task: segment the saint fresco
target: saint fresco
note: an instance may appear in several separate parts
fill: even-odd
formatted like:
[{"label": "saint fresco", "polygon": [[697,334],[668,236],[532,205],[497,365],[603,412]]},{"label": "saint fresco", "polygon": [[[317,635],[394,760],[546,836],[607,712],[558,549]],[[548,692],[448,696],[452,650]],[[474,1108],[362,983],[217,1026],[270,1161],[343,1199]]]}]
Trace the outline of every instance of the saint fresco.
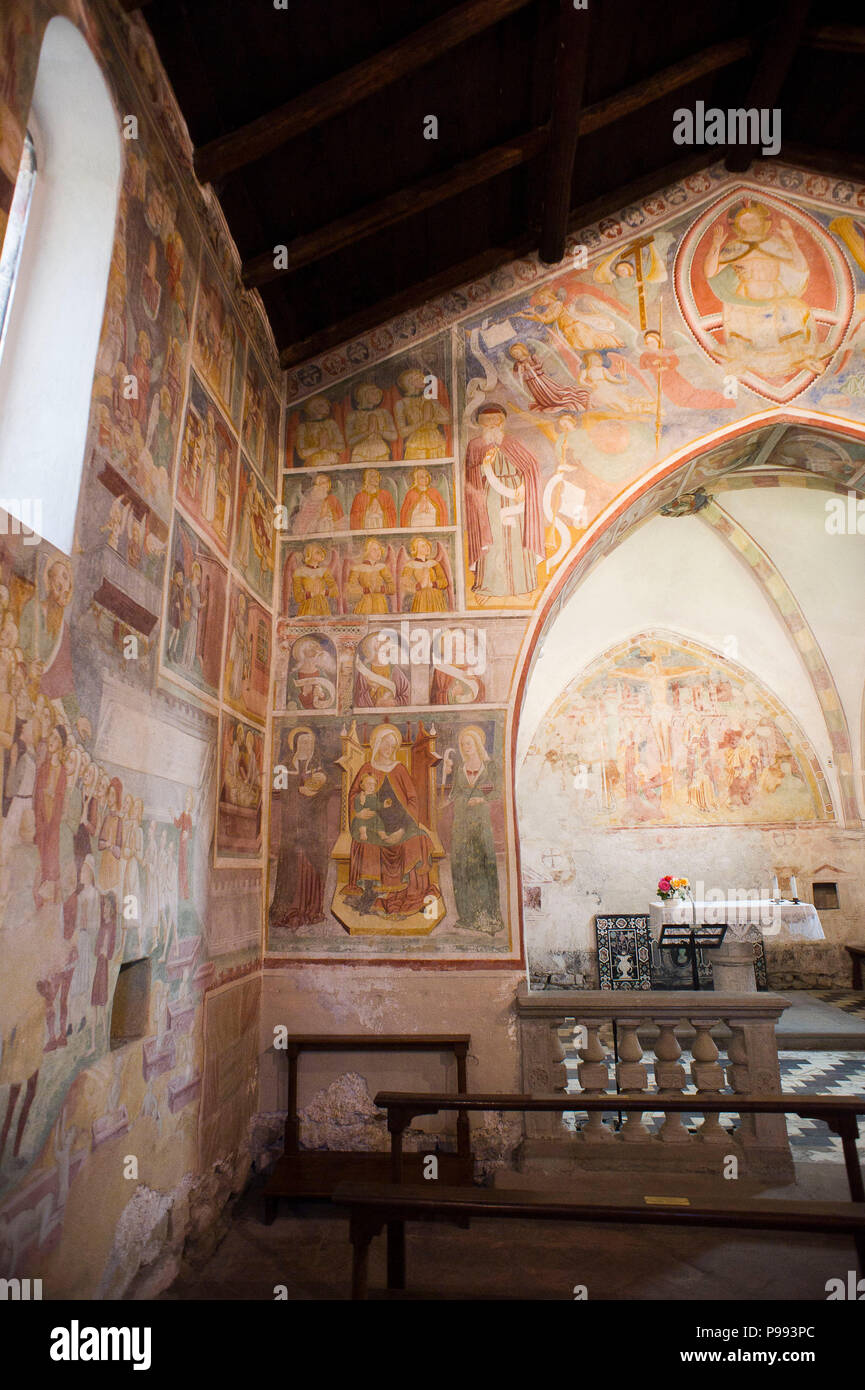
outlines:
[{"label": "saint fresco", "polygon": [[241,720],[224,714],[220,721],[220,766],[218,804],[215,848],[217,861],[254,860],[260,858],[262,842],[262,794],[264,733]]},{"label": "saint fresco", "polygon": [[195,375],[191,374],[190,391],[180,455],[177,495],[180,502],[205,533],[210,541],[227,556],[232,530],[237,480],[237,443],[224,418]]},{"label": "saint fresco", "polygon": [[200,691],[215,698],[219,694],[221,645],[226,599],[227,569],[180,515],[176,512],[169,559],[169,573],[167,577],[162,659],[165,669]]},{"label": "saint fresco", "polygon": [[227,703],[244,714],[262,722],[266,719],[270,671],[271,619],[269,611],[256,601],[236,582],[232,582],[230,595],[224,664],[223,697]]}]

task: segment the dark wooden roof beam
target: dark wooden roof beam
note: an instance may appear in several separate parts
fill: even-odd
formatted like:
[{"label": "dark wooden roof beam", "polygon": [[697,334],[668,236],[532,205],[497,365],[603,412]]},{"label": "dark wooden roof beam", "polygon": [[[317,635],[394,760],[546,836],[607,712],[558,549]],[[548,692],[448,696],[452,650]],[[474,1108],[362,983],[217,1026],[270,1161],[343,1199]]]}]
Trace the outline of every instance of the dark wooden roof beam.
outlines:
[{"label": "dark wooden roof beam", "polygon": [[576,152],[580,128],[592,8],[576,9],[572,0],[560,0],[560,7],[553,84],[551,126],[543,200],[543,217],[540,240],[540,256],[545,263],[557,263],[564,255]]},{"label": "dark wooden roof beam", "polygon": [[430,62],[534,1],[530,0],[467,0],[404,39],[237,130],[203,145],[195,154],[195,172],[202,183],[211,182],[262,157],[309,130],[339,114]]},{"label": "dark wooden roof beam", "polygon": [[610,97],[587,106],[582,111],[579,123],[579,135],[586,136],[635,112],[711,73],[732,65],[750,56],[753,45],[751,37],[745,36],[716,44],[666,68]]},{"label": "dark wooden roof beam", "polygon": [[[373,303],[313,334],[282,349],[280,353],[280,365],[286,369],[350,340],[398,315],[480,277],[529,252],[538,245],[538,227],[504,245],[494,247],[439,272],[426,280],[416,282],[393,295]],[[569,216],[569,230],[576,230],[645,195],[685,177],[712,162],[713,155],[704,149],[694,149],[683,158],[659,170],[654,170],[634,181],[580,207]]]},{"label": "dark wooden roof beam", "polygon": [[541,127],[495,147],[446,171],[416,182],[312,232],[288,242],[277,267],[275,249],[261,253],[244,264],[242,273],[243,283],[248,288],[259,286],[324,258],[362,239],[385,229],[535,158],[546,146],[549,134],[548,127]]},{"label": "dark wooden roof beam", "polygon": [[[771,110],[775,108],[785,79],[789,72],[803,37],[811,0],[788,0],[777,19],[768,26],[746,97],[742,104],[744,109]],[[727,171],[741,173],[747,169],[760,148],[749,145],[729,146],[725,162]]]}]

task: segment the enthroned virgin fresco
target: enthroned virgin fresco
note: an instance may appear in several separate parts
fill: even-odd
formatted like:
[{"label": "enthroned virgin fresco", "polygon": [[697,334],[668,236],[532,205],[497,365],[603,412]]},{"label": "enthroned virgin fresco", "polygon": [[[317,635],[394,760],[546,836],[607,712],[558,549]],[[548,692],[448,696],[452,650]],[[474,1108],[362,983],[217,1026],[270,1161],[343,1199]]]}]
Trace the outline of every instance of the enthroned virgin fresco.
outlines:
[{"label": "enthroned virgin fresco", "polygon": [[343,953],[355,943],[368,953],[391,953],[396,949],[429,955],[490,954],[509,950],[507,922],[508,880],[504,832],[500,715],[475,718],[352,720],[349,727],[337,720],[279,721],[274,743],[279,752],[271,811],[271,861],[268,917],[270,949],[292,954]]}]

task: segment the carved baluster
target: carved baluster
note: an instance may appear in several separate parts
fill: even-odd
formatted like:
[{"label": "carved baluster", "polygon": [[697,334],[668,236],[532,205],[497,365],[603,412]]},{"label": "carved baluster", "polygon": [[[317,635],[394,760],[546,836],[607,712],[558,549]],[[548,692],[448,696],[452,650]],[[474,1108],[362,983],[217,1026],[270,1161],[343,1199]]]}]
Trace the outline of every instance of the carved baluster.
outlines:
[{"label": "carved baluster", "polygon": [[[621,1019],[617,1021],[619,1062],[616,1069],[619,1089],[624,1092],[642,1092],[648,1089],[648,1074],[646,1066],[642,1065],[643,1050],[636,1031],[640,1021],[636,1019]],[[642,1118],[643,1112],[628,1112],[620,1133],[622,1142],[635,1142],[648,1140],[650,1136]]]},{"label": "carved baluster", "polygon": [[[656,1059],[654,1066],[656,1084],[659,1095],[674,1095],[683,1093],[686,1078],[685,1067],[677,1060],[681,1055],[681,1048],[675,1034],[673,1023],[661,1022],[659,1026],[659,1036],[654,1047]],[[666,1113],[659,1137],[664,1142],[687,1142],[690,1137],[683,1123],[680,1112],[671,1111]]]},{"label": "carved baluster", "polygon": [[[727,1068],[727,1081],[734,1092],[744,1094],[751,1090],[752,1083],[747,1036],[743,1026],[733,1021],[729,1023],[732,1035],[728,1047],[729,1064]],[[738,1139],[746,1143],[755,1137],[755,1115],[740,1115],[735,1134]]]},{"label": "carved baluster", "polygon": [[[691,1075],[699,1094],[719,1095],[724,1085],[724,1072],[718,1061],[719,1051],[711,1035],[709,1021],[691,1020],[696,1036],[692,1051]],[[728,1136],[720,1123],[719,1114],[706,1113],[697,1135],[705,1143],[727,1143]]]},{"label": "carved baluster", "polygon": [[[609,1075],[606,1059],[606,1052],[599,1035],[601,1024],[591,1021],[582,1025],[585,1029],[587,1039],[585,1045],[578,1050],[582,1059],[578,1067],[578,1075],[581,1088],[588,1095],[600,1095],[607,1091],[609,1086]],[[600,1111],[590,1113],[587,1122],[581,1130],[581,1139],[586,1142],[595,1142],[613,1139],[613,1133],[604,1122]]]}]

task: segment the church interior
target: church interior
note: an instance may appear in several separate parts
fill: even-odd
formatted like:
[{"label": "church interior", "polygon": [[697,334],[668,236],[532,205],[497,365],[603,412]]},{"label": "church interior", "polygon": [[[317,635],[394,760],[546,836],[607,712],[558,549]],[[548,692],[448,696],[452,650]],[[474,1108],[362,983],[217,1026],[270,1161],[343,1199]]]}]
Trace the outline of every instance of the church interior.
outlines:
[{"label": "church interior", "polygon": [[144,1304],[167,1315],[196,1302],[535,1300],[726,1305],[796,1304],[784,1321],[815,1322],[814,1304],[865,1299],[865,30],[851,0],[684,6],[668,0],[319,0],[3,0],[0,30],[0,1293],[18,1301]]}]

